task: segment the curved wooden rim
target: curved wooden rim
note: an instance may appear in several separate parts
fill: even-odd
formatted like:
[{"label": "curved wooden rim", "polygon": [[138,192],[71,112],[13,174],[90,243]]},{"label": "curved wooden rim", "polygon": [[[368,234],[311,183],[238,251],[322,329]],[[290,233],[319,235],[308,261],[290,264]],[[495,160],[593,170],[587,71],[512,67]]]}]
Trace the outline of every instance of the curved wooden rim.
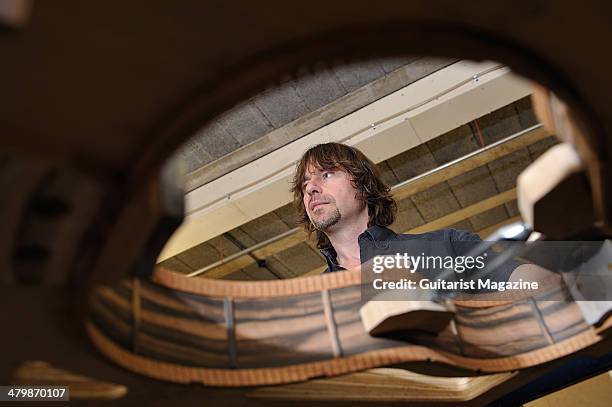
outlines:
[{"label": "curved wooden rim", "polygon": [[550,293],[559,288],[564,286],[564,282],[555,274],[539,281],[539,288],[532,293],[524,290],[514,291],[516,290],[509,290],[501,292],[493,292],[468,295],[464,297],[459,296],[453,300],[453,304],[468,308],[481,308],[505,305],[509,305],[515,302],[530,298],[539,299],[540,296]]},{"label": "curved wooden rim", "polygon": [[565,340],[540,349],[509,357],[482,359],[469,358],[417,345],[410,345],[389,349],[378,350],[352,356],[275,368],[229,369],[198,368],[163,362],[137,355],[117,345],[108,338],[90,321],[85,321],[85,328],[94,345],[108,358],[124,368],[153,378],[182,383],[198,382],[209,386],[251,386],[288,383],[302,381],[321,376],[333,376],[376,367],[393,365],[401,363],[424,361],[440,363],[485,373],[492,373],[522,369],[554,360],[585,348],[602,340],[601,333],[612,326],[612,318],[608,318],[600,327],[588,330]]},{"label": "curved wooden rim", "polygon": [[152,276],[152,281],[165,287],[183,292],[207,296],[219,297],[264,298],[295,295],[316,292],[338,288],[361,285],[361,275],[360,270],[352,270],[339,273],[326,273],[319,275],[282,280],[264,281],[232,281],[203,278],[189,278],[181,274],[158,266]]},{"label": "curved wooden rim", "polygon": [[[240,298],[266,298],[288,296],[317,292],[338,288],[356,286],[361,284],[361,271],[358,269],[318,275],[281,280],[263,281],[232,281],[203,278],[190,278],[180,273],[161,267],[157,267],[152,276],[152,282],[177,291],[206,296]],[[453,303],[459,306],[471,308],[480,308],[503,305],[508,305],[516,301],[540,295],[544,289],[558,287],[558,281],[549,278],[541,282],[542,288],[532,295],[521,292],[517,293],[510,291],[472,295],[467,299],[454,299]]]}]

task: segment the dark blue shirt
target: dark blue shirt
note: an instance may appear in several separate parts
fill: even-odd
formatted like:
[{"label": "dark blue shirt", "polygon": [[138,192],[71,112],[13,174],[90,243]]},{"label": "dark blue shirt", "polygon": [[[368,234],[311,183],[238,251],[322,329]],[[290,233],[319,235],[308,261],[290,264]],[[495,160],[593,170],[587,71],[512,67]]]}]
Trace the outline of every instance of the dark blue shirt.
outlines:
[{"label": "dark blue shirt", "polygon": [[[436,254],[457,255],[459,250],[454,242],[481,241],[480,237],[476,234],[467,231],[452,229],[445,229],[419,234],[398,234],[388,228],[375,225],[370,227],[358,237],[358,241],[360,249],[360,257],[362,264],[369,259],[364,246],[372,241],[376,247],[383,249],[388,247],[390,242],[396,242],[422,240],[438,242],[442,242],[444,245],[438,245],[437,248],[443,247],[444,253],[438,253]],[[337,254],[334,248],[331,246],[326,248],[320,249],[321,254],[325,257],[328,267],[325,272],[334,272],[346,269],[337,264]],[[495,271],[491,277],[498,281],[508,281],[511,273],[521,263],[510,263]]]}]

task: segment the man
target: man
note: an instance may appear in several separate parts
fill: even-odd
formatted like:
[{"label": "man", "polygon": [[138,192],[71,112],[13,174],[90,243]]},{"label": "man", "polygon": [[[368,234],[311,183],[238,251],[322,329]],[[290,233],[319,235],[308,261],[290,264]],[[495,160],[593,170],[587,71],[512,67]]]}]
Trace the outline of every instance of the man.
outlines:
[{"label": "man", "polygon": [[[376,165],[357,149],[349,146],[337,143],[327,143],[312,147],[303,155],[297,166],[292,185],[294,201],[298,211],[298,223],[304,226],[309,235],[316,233],[317,245],[328,264],[327,272],[358,268],[363,261],[369,260],[364,254],[368,242],[389,242],[430,241],[443,242],[436,247],[447,252],[443,255],[457,255],[453,242],[481,240],[477,235],[464,231],[445,229],[422,234],[397,234],[386,227],[393,223],[397,206],[391,195],[389,187],[382,181]],[[497,270],[494,277],[497,281],[508,281],[516,266],[502,267]],[[522,275],[513,275],[513,279]]]}]

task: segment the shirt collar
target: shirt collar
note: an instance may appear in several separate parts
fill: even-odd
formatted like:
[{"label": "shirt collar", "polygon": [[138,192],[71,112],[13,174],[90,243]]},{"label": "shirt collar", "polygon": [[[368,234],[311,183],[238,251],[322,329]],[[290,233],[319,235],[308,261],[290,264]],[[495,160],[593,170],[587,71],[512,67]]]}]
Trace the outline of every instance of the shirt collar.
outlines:
[{"label": "shirt collar", "polygon": [[365,238],[367,236],[374,241],[386,241],[390,239],[396,235],[391,229],[376,225],[374,225],[365,230],[359,237],[359,239]]},{"label": "shirt collar", "polygon": [[[358,238],[359,242],[366,240],[373,241],[386,241],[392,238],[396,234],[391,229],[377,225],[373,225],[360,234]],[[345,269],[337,264],[337,253],[331,244],[330,246],[320,249],[321,254],[324,256],[327,262],[328,266],[327,272],[331,272]]]}]

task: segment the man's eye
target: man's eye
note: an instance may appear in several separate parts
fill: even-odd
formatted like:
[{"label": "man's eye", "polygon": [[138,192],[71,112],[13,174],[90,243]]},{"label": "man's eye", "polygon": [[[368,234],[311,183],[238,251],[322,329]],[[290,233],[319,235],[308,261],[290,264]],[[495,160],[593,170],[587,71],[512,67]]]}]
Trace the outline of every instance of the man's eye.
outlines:
[{"label": "man's eye", "polygon": [[330,172],[324,172],[322,176],[324,177],[322,178],[328,178],[334,173]]}]

